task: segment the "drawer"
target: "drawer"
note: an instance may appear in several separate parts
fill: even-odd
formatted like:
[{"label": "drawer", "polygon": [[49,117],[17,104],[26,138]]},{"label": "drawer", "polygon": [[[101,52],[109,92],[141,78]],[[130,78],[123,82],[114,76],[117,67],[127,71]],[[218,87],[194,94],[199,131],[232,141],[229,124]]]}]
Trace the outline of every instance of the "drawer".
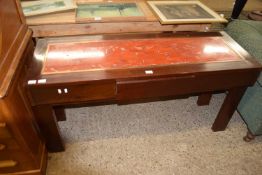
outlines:
[{"label": "drawer", "polygon": [[22,171],[26,171],[30,170],[37,169],[37,167],[34,161],[30,156],[23,152],[19,151],[2,151],[4,152],[0,152],[0,174],[3,173],[9,173]]},{"label": "drawer", "polygon": [[230,89],[231,88],[252,85],[253,77],[255,77],[255,73],[251,73],[247,74],[247,72],[237,72],[239,71],[231,72],[222,71],[220,72],[200,73],[196,74],[192,74],[176,75],[168,77],[154,77],[146,79],[130,80],[121,80],[117,81],[117,99],[121,104],[121,101],[130,101],[138,99],[155,98],[160,97],[186,95],[190,95],[196,93],[217,91]]},{"label": "drawer", "polygon": [[191,75],[190,76],[182,77],[157,78],[153,79],[139,80],[117,81],[117,100],[121,101],[125,101],[138,99],[142,99],[159,97],[172,96],[186,94],[190,92],[191,91],[190,86],[191,82],[195,80],[195,76]]},{"label": "drawer", "polygon": [[11,138],[12,138],[12,136],[8,129],[6,125],[6,123],[2,123],[4,122],[0,123],[0,139]]},{"label": "drawer", "polygon": [[13,139],[7,138],[9,139],[0,139],[0,152],[8,150],[19,150],[20,148],[16,141]]},{"label": "drawer", "polygon": [[30,95],[31,93],[31,98],[33,105],[46,104],[51,104],[72,103],[76,102],[98,100],[114,98],[116,93],[116,86],[114,81],[110,81],[112,82],[97,82],[82,84],[67,85],[45,86],[39,86],[29,87]]}]

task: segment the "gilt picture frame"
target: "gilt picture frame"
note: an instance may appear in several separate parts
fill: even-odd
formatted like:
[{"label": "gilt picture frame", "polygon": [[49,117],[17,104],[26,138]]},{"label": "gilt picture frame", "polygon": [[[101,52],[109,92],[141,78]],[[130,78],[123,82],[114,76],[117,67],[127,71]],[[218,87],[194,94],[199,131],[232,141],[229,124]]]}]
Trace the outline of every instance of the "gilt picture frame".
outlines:
[{"label": "gilt picture frame", "polygon": [[29,1],[21,2],[21,7],[22,5],[23,12],[26,17],[30,16],[34,16],[38,15],[47,14],[64,11],[72,10],[76,9],[76,6],[73,0],[40,0],[36,1]]},{"label": "gilt picture frame", "polygon": [[227,21],[226,19],[222,17],[214,11],[202,3],[198,1],[147,1],[147,2],[159,19],[162,25],[163,24],[170,24],[201,23],[226,23]]}]

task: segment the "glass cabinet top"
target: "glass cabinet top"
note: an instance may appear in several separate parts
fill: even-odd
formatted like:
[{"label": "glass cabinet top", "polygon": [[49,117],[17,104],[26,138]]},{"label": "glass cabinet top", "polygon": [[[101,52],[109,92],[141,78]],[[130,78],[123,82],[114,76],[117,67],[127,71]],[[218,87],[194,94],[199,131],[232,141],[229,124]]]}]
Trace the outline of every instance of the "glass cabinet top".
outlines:
[{"label": "glass cabinet top", "polygon": [[225,42],[222,37],[216,37],[179,37],[159,38],[129,39],[93,40],[74,42],[53,42],[47,44],[45,52],[41,58],[43,62],[42,74],[49,74],[97,70],[114,69],[123,69],[141,67],[146,67],[170,65],[181,64],[192,64],[203,63],[218,62],[237,61],[242,58],[230,48]]}]

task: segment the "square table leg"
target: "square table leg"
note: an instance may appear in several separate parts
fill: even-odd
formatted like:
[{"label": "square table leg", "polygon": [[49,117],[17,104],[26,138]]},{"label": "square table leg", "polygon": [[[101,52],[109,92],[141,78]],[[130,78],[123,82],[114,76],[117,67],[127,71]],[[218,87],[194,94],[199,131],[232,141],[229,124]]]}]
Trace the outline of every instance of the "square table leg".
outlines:
[{"label": "square table leg", "polygon": [[210,101],[212,97],[212,93],[202,93],[204,94],[200,94],[197,101],[197,105],[200,106],[209,105]]},{"label": "square table leg", "polygon": [[215,131],[221,131],[225,130],[230,120],[238,105],[242,97],[245,92],[247,87],[238,87],[240,88],[235,88],[228,90],[228,93],[224,101],[216,118],[212,126],[212,130]]},{"label": "square table leg", "polygon": [[65,108],[61,106],[57,107],[54,107],[55,114],[57,119],[57,121],[66,121],[66,119]]},{"label": "square table leg", "polygon": [[38,106],[34,106],[33,109],[34,113],[40,129],[45,139],[47,148],[49,152],[55,152],[64,151],[65,149],[64,145],[57,122],[57,118],[55,114],[55,112],[52,105],[40,105]]}]

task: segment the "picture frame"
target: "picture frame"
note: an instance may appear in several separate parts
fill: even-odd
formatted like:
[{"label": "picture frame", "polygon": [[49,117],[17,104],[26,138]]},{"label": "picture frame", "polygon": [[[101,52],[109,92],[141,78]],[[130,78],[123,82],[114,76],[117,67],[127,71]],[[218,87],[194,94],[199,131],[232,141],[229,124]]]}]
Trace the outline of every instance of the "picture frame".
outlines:
[{"label": "picture frame", "polygon": [[72,10],[76,9],[76,6],[73,0],[40,0],[36,1],[27,1],[21,2],[21,5],[25,16],[27,17],[34,16],[38,15],[47,14],[64,11]]},{"label": "picture frame", "polygon": [[110,2],[78,2],[77,4],[76,17],[76,21],[79,22],[93,22],[118,21],[142,21],[146,19],[145,14],[143,10],[137,2],[133,1],[114,1]]},{"label": "picture frame", "polygon": [[202,3],[198,1],[147,1],[148,5],[152,8],[153,11],[157,16],[162,24],[170,24],[201,23],[226,23],[227,21],[226,19],[222,17],[214,11]]}]

